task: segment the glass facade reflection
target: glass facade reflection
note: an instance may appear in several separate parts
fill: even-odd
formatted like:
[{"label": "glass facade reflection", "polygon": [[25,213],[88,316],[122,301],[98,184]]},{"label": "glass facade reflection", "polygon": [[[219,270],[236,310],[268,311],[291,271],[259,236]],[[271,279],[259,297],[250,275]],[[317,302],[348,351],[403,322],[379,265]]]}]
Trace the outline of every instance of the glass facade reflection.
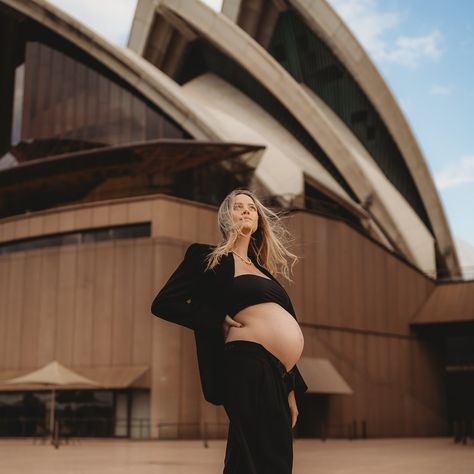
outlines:
[{"label": "glass facade reflection", "polygon": [[[58,422],[59,432],[62,437],[117,437],[148,438],[150,433],[149,428],[149,391],[140,389],[124,389],[120,390],[60,390],[56,392],[55,405],[55,418]],[[0,437],[30,436],[35,437],[47,436],[49,429],[51,391],[29,391],[25,392],[0,392]]]},{"label": "glass facade reflection", "polygon": [[[187,137],[186,133],[169,118],[124,85],[92,67],[50,46],[37,41],[28,41],[25,46],[24,74],[19,67],[15,76],[15,96],[23,99],[23,103],[15,102],[12,135],[13,142],[29,142],[33,140],[51,140],[51,147],[43,150],[50,155],[85,148],[103,145],[117,145],[160,138],[182,139]],[[21,134],[17,132],[21,123]]]}]

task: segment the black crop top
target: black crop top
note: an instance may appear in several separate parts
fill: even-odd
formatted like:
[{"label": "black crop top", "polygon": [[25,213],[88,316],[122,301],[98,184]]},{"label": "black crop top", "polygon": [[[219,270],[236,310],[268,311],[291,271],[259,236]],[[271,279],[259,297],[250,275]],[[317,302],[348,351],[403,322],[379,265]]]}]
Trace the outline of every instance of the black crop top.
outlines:
[{"label": "black crop top", "polygon": [[289,312],[290,302],[289,297],[285,290],[276,282],[268,278],[252,274],[243,274],[234,277],[231,290],[230,301],[228,309],[228,314],[232,317],[244,308],[257,304],[267,302],[274,302],[278,304]]}]

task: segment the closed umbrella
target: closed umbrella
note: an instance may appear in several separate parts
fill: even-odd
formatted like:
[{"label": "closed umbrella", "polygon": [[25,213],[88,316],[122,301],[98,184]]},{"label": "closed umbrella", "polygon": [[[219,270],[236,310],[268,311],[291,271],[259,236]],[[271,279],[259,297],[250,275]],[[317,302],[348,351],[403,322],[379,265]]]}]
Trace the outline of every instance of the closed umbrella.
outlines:
[{"label": "closed umbrella", "polygon": [[3,383],[10,384],[38,384],[51,386],[52,390],[51,400],[50,423],[50,433],[53,433],[55,405],[55,391],[57,387],[72,385],[90,385],[99,386],[102,385],[69,369],[56,361],[52,361],[43,367],[25,375],[8,380]]}]

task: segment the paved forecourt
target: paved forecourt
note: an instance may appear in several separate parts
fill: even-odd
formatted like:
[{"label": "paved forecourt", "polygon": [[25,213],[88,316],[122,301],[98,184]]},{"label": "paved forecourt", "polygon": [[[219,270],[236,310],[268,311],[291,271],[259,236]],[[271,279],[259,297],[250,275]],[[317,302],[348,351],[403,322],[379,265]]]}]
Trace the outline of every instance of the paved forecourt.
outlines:
[{"label": "paved forecourt", "polygon": [[[207,450],[200,441],[144,441],[81,439],[55,449],[49,444],[34,444],[32,439],[9,439],[0,441],[0,472],[11,474],[28,473],[43,474],[130,474],[221,474],[225,445],[224,440],[210,441]],[[442,474],[472,474],[474,470],[474,444],[462,445],[456,444],[449,438],[392,438],[384,439],[350,441],[346,440],[331,440],[324,442],[319,440],[297,439],[294,445],[295,451],[294,474]]]}]

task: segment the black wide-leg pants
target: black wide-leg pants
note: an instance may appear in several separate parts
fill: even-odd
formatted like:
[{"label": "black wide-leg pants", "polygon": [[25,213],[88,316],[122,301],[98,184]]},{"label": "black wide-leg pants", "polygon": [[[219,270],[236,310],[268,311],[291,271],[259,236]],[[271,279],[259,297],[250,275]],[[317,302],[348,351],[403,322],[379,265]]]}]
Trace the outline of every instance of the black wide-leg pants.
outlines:
[{"label": "black wide-leg pants", "polygon": [[293,434],[291,424],[291,415],[288,402],[288,374],[284,365],[272,354],[260,344],[252,341],[237,340],[224,344],[224,385],[225,389],[224,408],[230,420],[223,474],[291,474],[293,462]]}]

